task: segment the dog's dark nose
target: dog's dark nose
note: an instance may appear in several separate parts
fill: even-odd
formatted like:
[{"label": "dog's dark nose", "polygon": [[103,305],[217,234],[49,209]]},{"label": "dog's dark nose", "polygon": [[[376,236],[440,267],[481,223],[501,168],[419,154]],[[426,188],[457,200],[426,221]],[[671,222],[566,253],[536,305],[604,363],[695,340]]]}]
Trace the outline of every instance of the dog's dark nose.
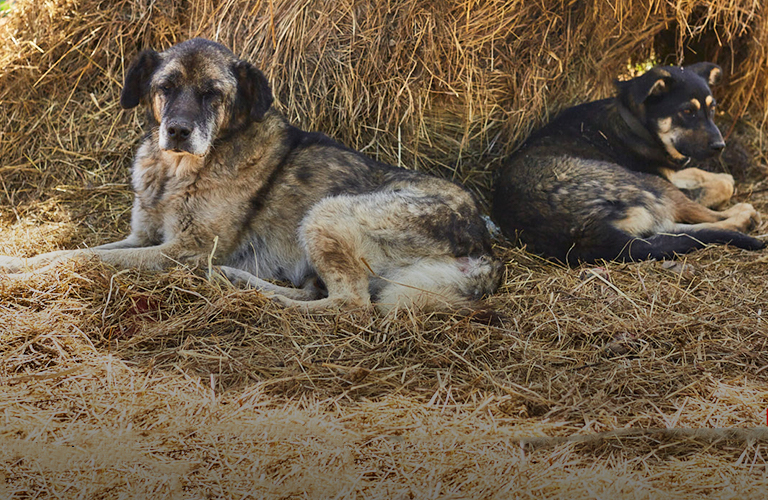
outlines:
[{"label": "dog's dark nose", "polygon": [[191,127],[189,124],[181,122],[172,122],[174,123],[169,123],[166,129],[169,138],[178,141],[183,141],[188,139],[192,132]]},{"label": "dog's dark nose", "polygon": [[726,145],[724,141],[722,140],[718,140],[711,142],[709,145],[710,150],[714,152],[718,152],[722,151],[725,147]]}]

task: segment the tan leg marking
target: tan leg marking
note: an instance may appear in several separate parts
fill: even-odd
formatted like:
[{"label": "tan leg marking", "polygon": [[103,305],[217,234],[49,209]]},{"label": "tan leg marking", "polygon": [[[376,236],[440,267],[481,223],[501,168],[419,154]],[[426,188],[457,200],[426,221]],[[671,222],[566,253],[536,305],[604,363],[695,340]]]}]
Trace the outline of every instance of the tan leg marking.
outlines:
[{"label": "tan leg marking", "polygon": [[760,215],[750,203],[740,203],[735,205],[727,210],[719,212],[708,208],[687,198],[682,192],[672,188],[666,193],[671,199],[675,222],[695,225],[699,228],[707,228],[731,230],[744,232],[748,231],[760,223]]}]

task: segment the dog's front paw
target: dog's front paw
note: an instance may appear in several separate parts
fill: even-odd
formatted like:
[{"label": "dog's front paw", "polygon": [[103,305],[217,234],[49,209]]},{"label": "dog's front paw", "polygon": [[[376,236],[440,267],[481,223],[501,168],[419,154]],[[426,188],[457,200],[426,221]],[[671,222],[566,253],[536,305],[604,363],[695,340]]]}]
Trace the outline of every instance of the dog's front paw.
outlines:
[{"label": "dog's front paw", "polygon": [[721,213],[727,218],[724,221],[729,227],[731,229],[743,232],[747,232],[761,224],[761,217],[758,211],[749,203],[739,203]]},{"label": "dog's front paw", "polygon": [[715,209],[720,208],[730,200],[735,191],[735,183],[732,175],[723,173],[713,174],[709,181],[704,184],[702,193],[699,202],[707,207]]},{"label": "dog's front paw", "polygon": [[753,208],[753,212],[750,218],[750,225],[748,230],[752,230],[758,228],[762,223],[762,219],[760,213],[760,212]]},{"label": "dog's front paw", "polygon": [[677,187],[685,192],[687,196],[702,205],[715,210],[722,208],[733,196],[735,189],[735,183],[732,175],[725,173],[713,173],[702,170],[698,168],[689,168],[678,171],[668,172],[664,175]]}]

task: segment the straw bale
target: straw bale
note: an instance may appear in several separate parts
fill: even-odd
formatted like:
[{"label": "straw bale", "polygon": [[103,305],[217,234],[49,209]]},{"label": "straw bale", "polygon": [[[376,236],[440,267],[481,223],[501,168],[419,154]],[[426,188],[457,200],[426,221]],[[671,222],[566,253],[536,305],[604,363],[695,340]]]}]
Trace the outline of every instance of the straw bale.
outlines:
[{"label": "straw bale", "polygon": [[[678,261],[561,268],[498,240],[495,246],[507,264],[504,285],[487,305],[504,313],[500,324],[487,325],[459,315],[401,312],[385,318],[366,311],[304,315],[278,307],[260,294],[207,280],[203,270],[180,267],[157,273],[117,270],[96,262],[67,263],[20,281],[0,276],[0,498],[207,498],[211,497],[408,498],[762,498],[766,489],[765,421],[768,398],[767,255],[720,247],[703,250]],[[266,71],[281,110],[300,127],[324,132],[379,159],[462,181],[486,200],[495,166],[535,127],[565,106],[610,94],[613,78],[631,76],[653,62],[678,63],[713,59],[725,68],[726,82],[716,93],[724,109],[719,123],[729,137],[729,154],[705,168],[732,171],[739,181],[736,197],[768,213],[767,150],[762,129],[768,116],[768,12],[754,0],[674,1],[339,0],[156,1],[16,0],[0,24],[0,253],[18,255],[104,243],[126,234],[130,216],[128,165],[144,123],[140,112],[122,112],[117,104],[125,67],[141,47],[163,48],[194,35],[219,40]]]}]

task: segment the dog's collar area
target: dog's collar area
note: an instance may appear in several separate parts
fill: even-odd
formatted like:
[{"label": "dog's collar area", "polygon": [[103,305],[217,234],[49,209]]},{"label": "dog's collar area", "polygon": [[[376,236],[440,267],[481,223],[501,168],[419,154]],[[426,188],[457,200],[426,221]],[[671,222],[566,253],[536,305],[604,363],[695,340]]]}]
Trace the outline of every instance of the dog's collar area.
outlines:
[{"label": "dog's collar area", "polygon": [[647,129],[642,124],[624,105],[619,102],[617,106],[620,115],[632,132],[644,140],[651,143],[655,143],[657,142]]}]

